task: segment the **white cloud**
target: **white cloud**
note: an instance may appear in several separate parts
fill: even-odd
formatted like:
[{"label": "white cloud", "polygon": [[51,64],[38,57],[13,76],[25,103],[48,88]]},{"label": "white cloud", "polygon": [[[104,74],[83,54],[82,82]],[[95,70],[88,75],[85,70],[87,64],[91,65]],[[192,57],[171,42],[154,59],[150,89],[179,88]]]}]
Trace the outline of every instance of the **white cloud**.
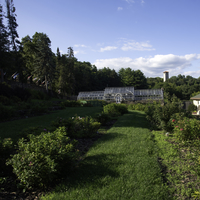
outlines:
[{"label": "white cloud", "polygon": [[117,10],[119,11],[124,9],[122,7],[118,7]]},{"label": "white cloud", "polygon": [[80,51],[74,51],[74,55],[77,55],[79,52]]},{"label": "white cloud", "polygon": [[132,4],[130,3],[135,3],[135,1],[133,0],[125,0],[127,3]]},{"label": "white cloud", "polygon": [[145,42],[136,42],[133,40],[129,40],[131,41],[126,41],[125,44],[124,43],[121,49],[124,51],[132,50],[143,51],[152,51],[156,49],[152,48],[152,45],[149,44],[149,41]]},{"label": "white cloud", "polygon": [[86,54],[86,52],[81,50],[76,50],[78,51],[74,51],[74,55],[81,54]]},{"label": "white cloud", "polygon": [[106,46],[108,47],[100,48],[100,52],[109,51],[117,49],[117,47],[115,46]]},{"label": "white cloud", "polygon": [[85,45],[81,44],[78,44],[74,45],[74,47],[88,47]]},{"label": "white cloud", "polygon": [[143,5],[145,3],[144,0],[141,0],[141,4]]},{"label": "white cloud", "polygon": [[200,59],[200,54],[189,54],[182,56],[181,56],[170,54],[166,55],[156,55],[153,57],[149,57],[147,58],[141,57],[134,59],[127,57],[116,58],[108,59],[100,59],[96,60],[93,64],[99,69],[101,68],[108,67],[111,69],[115,69],[117,71],[121,68],[126,68],[130,67],[134,70],[138,70],[138,69],[142,71],[146,77],[162,77],[163,75],[163,71],[169,71],[171,77],[172,76],[176,76],[179,74],[187,73],[186,70],[192,65],[192,61]]}]

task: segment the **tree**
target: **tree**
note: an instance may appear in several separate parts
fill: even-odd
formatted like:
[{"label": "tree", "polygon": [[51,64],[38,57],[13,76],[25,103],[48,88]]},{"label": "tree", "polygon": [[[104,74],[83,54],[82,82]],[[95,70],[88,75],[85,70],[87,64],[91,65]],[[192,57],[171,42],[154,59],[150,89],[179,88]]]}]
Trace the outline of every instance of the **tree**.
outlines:
[{"label": "tree", "polygon": [[16,10],[13,3],[13,0],[5,0],[7,9],[7,14],[6,18],[8,19],[8,34],[10,38],[10,44],[12,48],[12,51],[17,52],[18,48],[19,41],[16,39],[19,38],[17,31],[17,29],[16,31],[18,25],[16,21],[16,17],[15,10]]},{"label": "tree", "polygon": [[3,8],[1,4],[0,5],[0,68],[1,78],[1,82],[5,81],[4,80],[4,71],[6,68],[6,55],[9,50],[9,44],[8,35],[5,25],[3,23],[3,16],[4,18],[3,12]]},{"label": "tree", "polygon": [[135,71],[130,68],[125,68],[127,69],[122,68],[119,70],[119,74],[122,82],[124,86],[134,86],[136,90],[137,89],[143,89],[147,88],[147,80],[143,73],[139,70],[137,70]]},{"label": "tree", "polygon": [[35,51],[35,46],[32,41],[32,38],[28,35],[23,38],[22,38],[21,42],[22,46],[22,56],[25,63],[25,68],[26,68],[23,73],[24,73],[25,77],[27,77],[34,74],[33,71],[34,73],[34,61],[35,53],[36,49]]},{"label": "tree", "polygon": [[42,80],[44,77],[45,81],[46,90],[48,93],[48,85],[51,81],[52,83],[53,75],[54,77],[55,68],[53,64],[53,59],[52,61],[53,54],[50,47],[51,43],[51,42],[47,35],[43,33],[38,33],[36,32],[33,36],[33,40],[32,40],[34,47],[35,54],[34,59],[34,74],[40,78]]}]

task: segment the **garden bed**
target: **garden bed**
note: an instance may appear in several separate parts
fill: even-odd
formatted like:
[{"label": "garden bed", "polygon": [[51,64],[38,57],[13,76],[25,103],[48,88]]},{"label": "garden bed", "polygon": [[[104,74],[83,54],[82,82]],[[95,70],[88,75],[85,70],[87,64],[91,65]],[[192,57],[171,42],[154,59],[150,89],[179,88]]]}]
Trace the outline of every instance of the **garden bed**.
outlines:
[{"label": "garden bed", "polygon": [[[0,192],[0,200],[9,200],[14,199],[18,200],[24,199],[29,200],[33,200],[37,199],[43,195],[50,192],[54,189],[56,185],[60,183],[61,180],[58,180],[44,190],[39,189],[37,188],[30,190],[24,190],[17,187],[18,182],[15,175],[11,172],[12,176],[9,176],[6,180],[2,180],[2,182]],[[92,138],[83,138],[77,139],[78,142],[75,148],[75,149],[79,151],[80,155],[80,157],[78,161],[77,160],[77,164],[81,162],[84,158],[86,154],[89,149],[93,144],[96,141],[104,135],[112,126],[116,121],[117,120],[112,120],[105,126],[101,127],[100,131]]]}]

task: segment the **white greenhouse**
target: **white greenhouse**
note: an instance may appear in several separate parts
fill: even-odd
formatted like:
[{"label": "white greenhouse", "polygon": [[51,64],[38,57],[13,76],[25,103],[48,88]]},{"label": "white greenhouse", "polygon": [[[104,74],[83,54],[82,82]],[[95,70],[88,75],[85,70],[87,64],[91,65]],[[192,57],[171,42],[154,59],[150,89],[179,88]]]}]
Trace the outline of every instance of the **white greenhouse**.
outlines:
[{"label": "white greenhouse", "polygon": [[114,102],[119,103],[123,101],[145,100],[162,100],[163,98],[163,90],[161,89],[146,89],[134,90],[134,87],[130,86],[131,87],[107,87],[102,91],[81,92],[80,91],[77,99],[80,100],[102,100]]}]

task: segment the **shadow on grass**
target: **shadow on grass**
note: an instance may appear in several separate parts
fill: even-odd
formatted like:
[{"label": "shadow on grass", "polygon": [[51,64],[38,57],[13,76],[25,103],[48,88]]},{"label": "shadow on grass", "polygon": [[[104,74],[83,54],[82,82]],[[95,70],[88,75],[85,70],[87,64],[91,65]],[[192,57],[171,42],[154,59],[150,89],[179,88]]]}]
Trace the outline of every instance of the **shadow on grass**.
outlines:
[{"label": "shadow on grass", "polygon": [[100,146],[106,142],[113,140],[117,137],[124,137],[123,134],[115,133],[108,133],[110,134],[106,134],[97,141],[92,145],[92,148],[96,148],[98,149],[94,149],[95,153],[92,155],[88,154],[88,156],[77,164],[72,170],[70,170],[65,174],[67,174],[66,178],[64,177],[63,176],[64,179],[62,183],[56,188],[56,192],[62,191],[62,187],[75,188],[79,187],[83,188],[87,185],[88,186],[102,187],[105,183],[101,180],[104,180],[104,178],[114,178],[119,176],[118,172],[114,171],[113,165],[120,165],[123,163],[117,163],[117,160],[119,156],[119,154],[101,153],[99,153],[98,146]]},{"label": "shadow on grass", "polygon": [[57,192],[61,191],[63,186],[65,186],[72,189],[73,188],[81,187],[82,188],[91,186],[100,187],[104,185],[105,184],[102,180],[107,177],[111,178],[116,177],[120,176],[119,175],[112,167],[113,163],[113,160],[116,160],[117,156],[116,154],[108,154],[100,153],[86,158],[81,162],[71,171],[70,172],[67,178],[56,188],[56,192]]},{"label": "shadow on grass", "polygon": [[115,123],[113,127],[129,127],[146,128],[150,128],[150,124],[147,120],[146,118],[146,114],[144,112],[136,111],[128,111],[130,112],[120,117],[116,123]]}]

